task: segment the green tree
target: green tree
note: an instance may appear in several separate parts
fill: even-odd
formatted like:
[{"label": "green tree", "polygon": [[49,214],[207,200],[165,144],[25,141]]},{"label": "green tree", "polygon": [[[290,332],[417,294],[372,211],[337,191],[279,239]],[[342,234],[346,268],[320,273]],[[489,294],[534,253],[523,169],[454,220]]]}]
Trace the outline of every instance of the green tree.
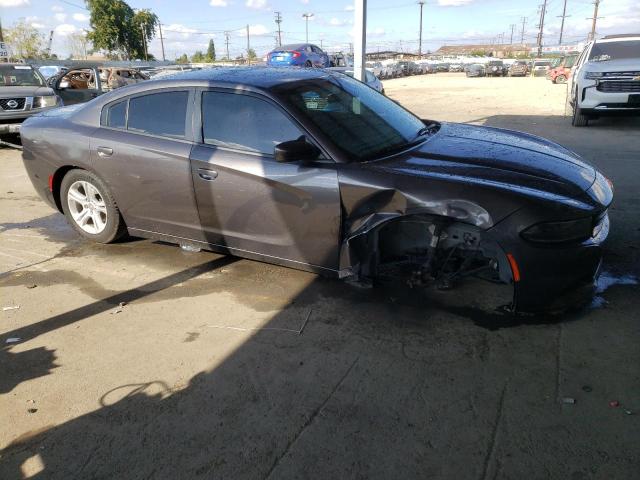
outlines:
[{"label": "green tree", "polygon": [[192,55],[191,60],[194,63],[203,63],[207,61],[206,57],[205,56],[202,52],[203,51],[197,51]]},{"label": "green tree", "polygon": [[181,56],[176,59],[176,63],[179,64],[186,64],[190,62],[186,53],[183,53]]},{"label": "green tree", "polygon": [[19,59],[36,58],[41,55],[41,50],[43,43],[43,37],[38,31],[23,19],[19,19],[12,27],[4,30],[4,38],[6,43],[10,46],[13,58]]},{"label": "green tree", "polygon": [[90,12],[90,23],[92,30],[87,36],[97,50],[104,50],[110,54],[115,54],[126,59],[144,59],[144,42],[150,43],[155,34],[155,29],[159,22],[158,17],[148,9],[140,10],[136,12],[123,0],[86,0],[87,7]]},{"label": "green tree", "polygon": [[214,43],[213,39],[210,39],[209,42],[207,52],[207,57],[209,62],[215,62],[216,58],[215,44]]},{"label": "green tree", "polygon": [[256,53],[254,49],[250,48],[249,50],[248,48],[247,55],[249,60],[255,60],[257,57]]}]

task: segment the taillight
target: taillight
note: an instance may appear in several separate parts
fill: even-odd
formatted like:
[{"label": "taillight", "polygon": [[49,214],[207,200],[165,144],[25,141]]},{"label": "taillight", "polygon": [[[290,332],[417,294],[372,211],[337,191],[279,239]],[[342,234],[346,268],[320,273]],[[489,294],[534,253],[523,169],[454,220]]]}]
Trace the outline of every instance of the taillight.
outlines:
[{"label": "taillight", "polygon": [[297,51],[296,51],[292,52],[292,54],[293,58],[297,58],[301,56],[301,53]]}]

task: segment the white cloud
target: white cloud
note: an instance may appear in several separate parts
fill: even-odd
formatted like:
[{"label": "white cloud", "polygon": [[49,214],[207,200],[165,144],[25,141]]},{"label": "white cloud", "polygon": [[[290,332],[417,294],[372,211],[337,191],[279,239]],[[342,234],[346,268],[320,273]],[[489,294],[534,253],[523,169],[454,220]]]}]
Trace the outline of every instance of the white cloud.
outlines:
[{"label": "white cloud", "polygon": [[438,0],[438,5],[441,6],[463,6],[468,4],[472,2],[474,0]]},{"label": "white cloud", "polygon": [[31,27],[38,29],[42,29],[45,28],[45,25],[41,23],[35,22],[30,23]]},{"label": "white cloud", "polygon": [[54,16],[55,19],[60,22],[64,22],[66,20],[67,16],[67,14],[63,13],[58,13],[54,14]]},{"label": "white cloud", "polygon": [[250,8],[257,9],[264,9],[268,6],[266,0],[247,0],[246,2],[246,6]]},{"label": "white cloud", "polygon": [[84,22],[89,20],[89,18],[87,15],[80,13],[76,13],[72,15],[73,19],[80,22]]},{"label": "white cloud", "polygon": [[74,33],[79,30],[77,27],[71,24],[61,24],[54,28],[56,33],[57,34],[61,36],[66,36],[70,34]]},{"label": "white cloud", "polygon": [[30,5],[30,0],[0,0],[0,7],[6,8],[13,7],[19,7],[26,6]]},{"label": "white cloud", "polygon": [[210,0],[210,5],[214,7],[224,7],[228,6],[228,2],[225,0]]},{"label": "white cloud", "polygon": [[[185,40],[190,38],[194,36],[193,33],[197,32],[197,30],[187,27],[181,24],[172,24],[168,25],[165,25],[163,29],[163,34],[169,39],[175,39],[173,40],[181,39]],[[215,35],[211,35],[212,37]]]},{"label": "white cloud", "polygon": [[339,19],[334,17],[330,19],[329,24],[332,26],[343,26],[348,23],[347,22],[347,21]]},{"label": "white cloud", "polygon": [[63,12],[64,10],[64,8],[58,5],[53,5],[51,8],[52,11],[57,12]]},{"label": "white cloud", "polygon": [[[249,32],[250,36],[262,36],[271,35],[270,30],[265,26],[261,24],[249,25]],[[243,29],[238,32],[238,36],[246,37],[246,29]]]},{"label": "white cloud", "polygon": [[347,5],[346,5],[344,9],[346,11],[353,11],[355,10],[355,6],[351,4]]}]

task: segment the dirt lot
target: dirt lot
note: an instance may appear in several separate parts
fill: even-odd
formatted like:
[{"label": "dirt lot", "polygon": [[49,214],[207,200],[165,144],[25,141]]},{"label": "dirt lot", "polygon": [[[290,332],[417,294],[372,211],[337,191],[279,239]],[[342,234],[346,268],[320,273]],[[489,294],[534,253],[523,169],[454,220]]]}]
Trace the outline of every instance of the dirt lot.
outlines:
[{"label": "dirt lot", "polygon": [[565,87],[541,79],[469,78],[452,73],[385,81],[387,94],[422,116],[518,129],[547,136],[583,154],[615,182],[616,194],[599,306],[557,319],[537,318],[515,321],[481,307],[484,298],[472,284],[453,291],[426,296],[415,290],[363,290],[306,273],[205,252],[187,253],[174,246],[146,241],[132,241],[109,246],[90,245],[78,239],[59,214],[46,207],[32,189],[16,151],[0,149],[0,297],[2,307],[19,307],[0,312],[0,478],[296,478],[484,478],[631,479],[640,472],[640,290],[633,277],[640,271],[640,121],[603,120],[586,129],[574,129],[563,115]]}]

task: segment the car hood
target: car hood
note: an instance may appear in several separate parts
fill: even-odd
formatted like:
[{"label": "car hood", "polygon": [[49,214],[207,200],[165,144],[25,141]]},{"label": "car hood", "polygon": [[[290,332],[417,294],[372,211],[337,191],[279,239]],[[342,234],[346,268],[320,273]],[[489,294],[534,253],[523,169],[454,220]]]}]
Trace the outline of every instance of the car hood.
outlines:
[{"label": "car hood", "polygon": [[0,89],[0,97],[7,97],[46,96],[55,95],[52,89],[47,87],[27,86],[2,86]]},{"label": "car hood", "polygon": [[429,178],[437,178],[472,185],[481,185],[531,193],[550,194],[574,199],[592,186],[596,175],[595,169],[583,161],[574,153],[557,144],[529,134],[501,129],[450,123],[443,123],[439,131],[417,148],[402,154],[375,162],[375,167],[394,173]]},{"label": "car hood", "polygon": [[601,61],[589,61],[585,66],[584,71],[600,72],[631,71],[640,71],[640,53],[637,59],[625,59]]}]

